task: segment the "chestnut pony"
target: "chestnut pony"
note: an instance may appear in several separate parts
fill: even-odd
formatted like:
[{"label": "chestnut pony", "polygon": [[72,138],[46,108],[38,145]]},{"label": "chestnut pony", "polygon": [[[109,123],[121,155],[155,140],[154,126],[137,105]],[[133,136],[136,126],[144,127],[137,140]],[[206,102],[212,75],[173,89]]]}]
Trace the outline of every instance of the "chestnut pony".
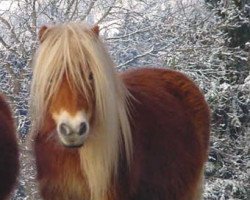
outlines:
[{"label": "chestnut pony", "polygon": [[17,177],[19,168],[18,153],[18,148],[15,129],[14,122],[12,118],[12,114],[8,105],[6,101],[2,95],[0,93],[0,198],[1,200],[6,199],[10,194],[16,182]]},{"label": "chestnut pony", "polygon": [[201,199],[204,164],[207,158],[210,120],[208,107],[203,96],[194,83],[181,73],[169,70],[148,68],[133,70],[118,74],[115,70],[113,63],[98,35],[99,30],[97,26],[91,29],[80,23],[67,23],[50,27],[43,26],[39,31],[40,44],[34,62],[34,66],[32,86],[32,112],[35,154],[41,195],[46,200],[187,200]]}]

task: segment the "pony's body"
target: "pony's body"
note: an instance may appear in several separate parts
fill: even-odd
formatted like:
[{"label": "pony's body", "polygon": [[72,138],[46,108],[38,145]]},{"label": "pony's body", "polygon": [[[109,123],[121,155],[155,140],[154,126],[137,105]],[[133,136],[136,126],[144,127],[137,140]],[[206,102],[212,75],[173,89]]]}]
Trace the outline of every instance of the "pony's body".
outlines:
[{"label": "pony's body", "polygon": [[18,157],[18,150],[16,136],[15,132],[15,128],[10,109],[8,105],[4,99],[2,95],[0,95],[0,153],[0,199],[6,199],[9,195],[13,188],[15,184],[18,173],[19,166]]},{"label": "pony's body", "polygon": [[[135,71],[131,71],[122,75],[125,82],[128,88],[135,100],[132,100],[133,115],[131,117],[131,122],[134,145],[134,161],[131,168],[132,181],[128,184],[132,186],[130,191],[125,194],[131,194],[125,199],[142,200],[164,200],[170,199],[183,200],[200,199],[203,174],[203,166],[207,156],[209,129],[209,112],[205,102],[197,87],[188,79],[179,72],[161,69],[140,69]],[[131,193],[134,189],[135,194]]]},{"label": "pony's body", "polygon": [[[60,126],[57,130],[61,108],[55,111],[62,102],[51,100],[53,106],[48,108],[50,112],[45,112],[43,126],[40,127],[35,137],[35,154],[37,159],[38,179],[42,197],[47,200],[86,200],[90,199],[99,200],[196,200],[201,199],[203,174],[204,165],[207,158],[209,135],[209,110],[202,94],[193,82],[179,72],[163,69],[145,69],[127,71],[118,75],[114,71],[114,81],[119,80],[116,92],[112,93],[107,92],[107,97],[102,97],[109,99],[114,107],[123,107],[124,103],[128,102],[130,111],[128,117],[130,129],[126,130],[126,134],[131,134],[131,139],[126,135],[122,135],[117,139],[118,147],[111,141],[115,136],[111,133],[96,131],[95,120],[98,120],[99,115],[93,115],[89,120],[90,132],[88,138],[80,148],[67,148],[60,144]],[[56,95],[56,99],[62,99],[63,96],[75,99],[71,89],[65,89],[70,80],[62,76],[62,87]],[[106,167],[105,159],[111,160],[109,150],[110,145],[114,149],[115,163]],[[65,98],[62,106],[64,110],[70,110],[67,106],[74,107]],[[118,100],[127,89],[129,93],[125,102]],[[98,98],[92,107],[93,113],[98,113]],[[117,105],[112,100],[112,94],[117,96]],[[117,115],[108,113],[104,120]],[[99,76],[90,67],[94,78]],[[69,119],[76,114],[72,110]],[[124,84],[124,88],[119,88],[119,84]],[[63,140],[64,146],[69,144]],[[115,133],[119,134],[119,127]],[[100,183],[104,178],[104,184]],[[100,95],[95,93],[96,98]],[[57,132],[59,138],[55,136]],[[83,102],[87,100],[82,98]],[[99,188],[103,189],[98,192]]]}]

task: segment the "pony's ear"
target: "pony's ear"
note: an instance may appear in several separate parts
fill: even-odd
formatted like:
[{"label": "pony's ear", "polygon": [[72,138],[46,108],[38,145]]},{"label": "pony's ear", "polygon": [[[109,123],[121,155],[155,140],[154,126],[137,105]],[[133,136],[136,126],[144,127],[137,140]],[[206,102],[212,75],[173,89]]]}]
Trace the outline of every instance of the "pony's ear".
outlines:
[{"label": "pony's ear", "polygon": [[92,27],[91,30],[96,36],[99,36],[99,30],[100,32],[99,27],[100,26],[96,25]]},{"label": "pony's ear", "polygon": [[43,25],[40,29],[38,33],[38,38],[41,44],[44,40],[46,38],[44,37],[46,32],[48,31],[48,27],[45,25]]}]

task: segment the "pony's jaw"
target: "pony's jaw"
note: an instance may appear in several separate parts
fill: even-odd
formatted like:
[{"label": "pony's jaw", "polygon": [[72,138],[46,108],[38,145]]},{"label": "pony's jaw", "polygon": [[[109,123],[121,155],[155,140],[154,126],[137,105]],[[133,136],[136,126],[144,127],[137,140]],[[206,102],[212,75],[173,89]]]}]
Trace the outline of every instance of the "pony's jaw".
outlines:
[{"label": "pony's jaw", "polygon": [[57,129],[56,127],[59,140],[65,147],[81,147],[84,143],[88,137],[89,133],[89,120],[85,111],[82,110],[75,113],[74,115],[64,110],[63,110],[58,113],[53,113],[52,116],[56,123]]}]

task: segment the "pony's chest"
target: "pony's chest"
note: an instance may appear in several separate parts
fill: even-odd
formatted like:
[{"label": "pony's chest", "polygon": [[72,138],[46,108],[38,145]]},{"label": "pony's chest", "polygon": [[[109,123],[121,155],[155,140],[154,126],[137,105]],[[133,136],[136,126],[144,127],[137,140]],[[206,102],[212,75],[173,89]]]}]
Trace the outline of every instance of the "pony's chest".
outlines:
[{"label": "pony's chest", "polygon": [[83,181],[81,177],[73,177],[69,178],[69,176],[66,181],[65,177],[63,181],[64,183],[60,186],[61,188],[61,192],[62,190],[65,194],[63,195],[68,198],[65,199],[71,199],[78,200],[89,199],[89,192],[87,184],[86,186],[84,179]]},{"label": "pony's chest", "polygon": [[77,200],[82,200],[89,199],[89,192],[86,186],[78,179],[75,178],[77,177],[71,178],[73,177],[69,178],[67,177],[55,179],[51,179],[47,177],[43,177],[39,182],[40,187],[40,191],[43,198],[49,200],[68,200],[72,199]]},{"label": "pony's chest", "polygon": [[85,179],[82,171],[80,165],[79,155],[77,151],[67,151],[62,148],[58,148],[58,146],[49,142],[46,142],[46,149],[44,146],[44,141],[38,140],[37,139],[35,147],[35,153],[37,158],[36,162],[37,168],[38,178],[42,195],[48,199],[59,200],[66,200],[71,199],[78,200],[89,199],[89,191],[88,186]]}]

